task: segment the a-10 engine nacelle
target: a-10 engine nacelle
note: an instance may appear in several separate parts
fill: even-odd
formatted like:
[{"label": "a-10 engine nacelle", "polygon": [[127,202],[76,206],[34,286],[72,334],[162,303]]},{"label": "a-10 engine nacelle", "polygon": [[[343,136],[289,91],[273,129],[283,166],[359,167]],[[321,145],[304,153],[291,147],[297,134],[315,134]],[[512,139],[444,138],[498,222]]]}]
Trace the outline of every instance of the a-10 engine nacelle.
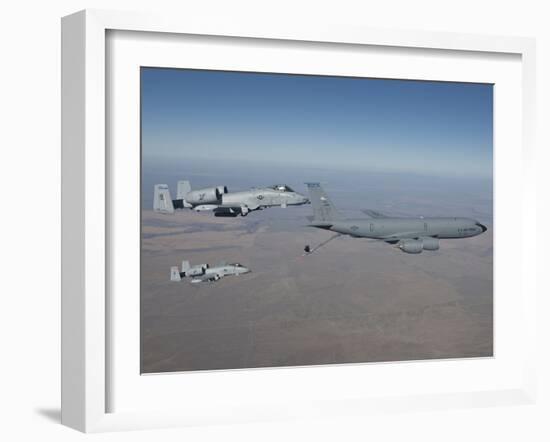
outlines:
[{"label": "a-10 engine nacelle", "polygon": [[431,250],[431,251],[439,249],[439,239],[430,237],[417,240],[415,239],[408,239],[402,240],[398,243],[398,247],[404,252],[407,253],[416,254],[420,253],[424,250]]},{"label": "a-10 engine nacelle", "polygon": [[[185,201],[190,204],[208,204],[219,203],[221,200],[221,196],[226,188],[222,186],[218,187],[210,188],[189,191],[185,197]],[[222,189],[222,192],[219,190]]]},{"label": "a-10 engine nacelle", "polygon": [[189,261],[185,260],[183,262],[182,260],[181,271],[181,275],[184,276],[199,276],[204,275],[209,266],[208,264],[202,264],[191,266]]},{"label": "a-10 engine nacelle", "polygon": [[201,265],[196,265],[188,268],[188,269],[183,272],[186,276],[199,276],[204,275],[207,268],[209,267],[208,264],[199,264]]}]

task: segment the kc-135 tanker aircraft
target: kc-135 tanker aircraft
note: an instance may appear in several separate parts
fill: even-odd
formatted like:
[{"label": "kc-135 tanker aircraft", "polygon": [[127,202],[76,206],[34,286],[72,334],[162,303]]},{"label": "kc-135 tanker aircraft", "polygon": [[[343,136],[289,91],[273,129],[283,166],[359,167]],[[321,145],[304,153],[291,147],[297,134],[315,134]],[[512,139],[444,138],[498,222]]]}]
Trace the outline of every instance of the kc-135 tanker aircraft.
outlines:
[{"label": "kc-135 tanker aircraft", "polygon": [[[335,232],[338,234],[324,242],[321,246],[325,244],[333,238],[342,235],[383,241],[395,245],[405,253],[419,254],[424,250],[439,250],[439,239],[452,239],[472,237],[487,231],[487,227],[474,219],[453,217],[436,217],[404,218],[390,217],[372,210],[364,210],[371,219],[346,219],[341,216],[319,183],[306,183],[308,189],[313,210],[310,226]],[[312,253],[320,247],[311,248],[307,245],[304,250],[306,254]]]},{"label": "kc-135 tanker aircraft", "polygon": [[217,217],[228,217],[245,216],[251,211],[277,206],[284,208],[288,206],[301,205],[309,203],[309,199],[285,185],[278,185],[262,188],[253,188],[247,191],[229,192],[226,186],[221,186],[192,190],[189,181],[184,180],[177,183],[177,193],[175,201],[171,199],[169,188],[166,184],[158,184],[154,186],[154,197],[153,208],[155,212],[168,213],[174,213],[175,209],[181,209],[188,208],[198,212],[205,211],[212,211]]},{"label": "kc-135 tanker aircraft", "polygon": [[222,278],[229,275],[239,275],[249,273],[251,270],[238,263],[228,264],[224,263],[211,267],[207,264],[202,264],[191,266],[188,260],[182,261],[181,270],[176,266],[171,267],[171,281],[179,282],[185,277],[190,278],[190,283],[197,283],[217,281]]}]

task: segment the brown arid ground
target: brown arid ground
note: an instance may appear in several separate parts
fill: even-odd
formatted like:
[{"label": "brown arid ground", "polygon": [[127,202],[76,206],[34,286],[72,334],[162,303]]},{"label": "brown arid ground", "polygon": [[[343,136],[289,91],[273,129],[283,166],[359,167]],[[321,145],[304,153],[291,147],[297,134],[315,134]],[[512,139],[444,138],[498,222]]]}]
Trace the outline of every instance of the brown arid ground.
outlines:
[{"label": "brown arid ground", "polygon": [[[459,240],[443,240],[439,251],[408,255],[384,243],[346,237],[336,238],[311,256],[301,257],[304,244],[316,245],[329,238],[333,233],[306,227],[310,207],[284,209],[276,208],[254,213],[245,218],[216,218],[211,214],[180,211],[174,215],[160,215],[146,209],[142,214],[141,329],[141,367],[143,373],[243,368],[493,356],[493,255],[492,228],[479,237]],[[170,267],[181,263],[182,258],[195,263],[239,262],[253,270],[249,274],[224,278],[217,282],[192,285],[186,280],[176,283],[169,280]]]}]

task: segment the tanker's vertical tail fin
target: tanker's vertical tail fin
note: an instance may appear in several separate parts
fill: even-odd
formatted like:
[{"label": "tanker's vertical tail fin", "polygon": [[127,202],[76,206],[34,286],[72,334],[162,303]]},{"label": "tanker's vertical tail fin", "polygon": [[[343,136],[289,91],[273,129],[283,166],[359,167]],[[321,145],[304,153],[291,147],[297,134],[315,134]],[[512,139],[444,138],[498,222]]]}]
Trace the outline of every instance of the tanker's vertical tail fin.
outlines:
[{"label": "tanker's vertical tail fin", "polygon": [[191,188],[190,181],[184,180],[182,180],[177,182],[177,194],[176,199],[179,200],[185,200],[187,195],[191,190]]},{"label": "tanker's vertical tail fin", "polygon": [[158,184],[154,186],[154,194],[153,209],[155,212],[166,213],[174,213],[174,208],[169,189],[166,184]]},{"label": "tanker's vertical tail fin", "polygon": [[181,276],[179,270],[177,266],[173,266],[172,268],[171,266],[171,273],[170,280],[176,282],[181,281]]},{"label": "tanker's vertical tail fin", "polygon": [[319,183],[306,183],[308,189],[313,211],[313,216],[312,223],[320,225],[325,224],[329,224],[333,221],[341,218],[341,216],[334,205],[328,197],[326,193]]}]

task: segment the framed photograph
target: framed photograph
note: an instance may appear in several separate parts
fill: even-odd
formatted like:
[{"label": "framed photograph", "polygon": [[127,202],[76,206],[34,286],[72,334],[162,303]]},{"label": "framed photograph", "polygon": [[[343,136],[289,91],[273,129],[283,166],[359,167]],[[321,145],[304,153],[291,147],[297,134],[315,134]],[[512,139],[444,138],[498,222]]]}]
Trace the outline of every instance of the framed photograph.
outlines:
[{"label": "framed photograph", "polygon": [[533,39],[306,25],[302,28],[233,22],[222,25],[205,21],[93,10],[65,17],[62,22],[63,72],[62,299],[62,423],[84,432],[335,416],[436,408],[528,403],[534,401],[535,259],[527,228],[536,215],[534,177],[529,172],[534,156],[534,43]]}]

